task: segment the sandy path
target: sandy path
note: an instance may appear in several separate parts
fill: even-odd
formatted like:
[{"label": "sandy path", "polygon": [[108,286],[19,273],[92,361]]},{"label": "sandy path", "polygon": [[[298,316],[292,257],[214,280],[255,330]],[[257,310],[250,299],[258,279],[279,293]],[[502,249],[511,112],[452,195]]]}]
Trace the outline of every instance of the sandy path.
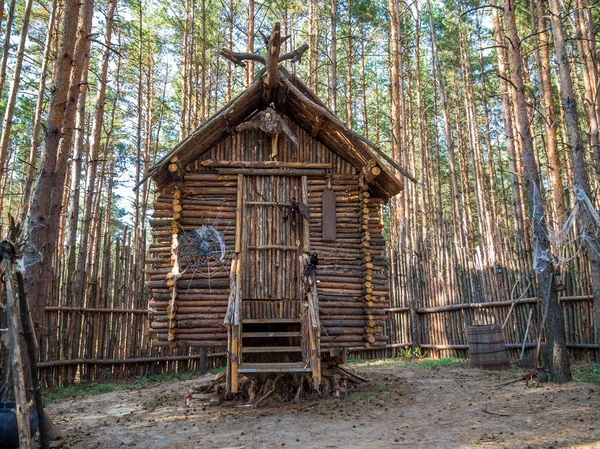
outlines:
[{"label": "sandy path", "polygon": [[370,386],[341,399],[332,398],[258,409],[230,406],[208,407],[184,407],[182,401],[191,381],[176,381],[153,384],[144,390],[115,392],[53,403],[48,407],[71,449],[139,447],[144,449],[189,448],[217,449],[310,448],[546,448],[600,448],[600,386],[582,383],[559,386],[548,384],[538,388],[528,388],[523,382],[495,389],[496,384],[515,377],[514,373],[505,372],[498,374],[463,368],[425,368],[409,364],[359,367],[359,371],[374,380]]}]

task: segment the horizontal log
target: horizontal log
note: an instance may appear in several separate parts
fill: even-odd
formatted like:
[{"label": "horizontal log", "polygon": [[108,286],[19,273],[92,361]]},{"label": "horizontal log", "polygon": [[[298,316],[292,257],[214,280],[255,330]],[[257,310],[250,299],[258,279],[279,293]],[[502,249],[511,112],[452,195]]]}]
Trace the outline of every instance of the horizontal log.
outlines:
[{"label": "horizontal log", "polygon": [[272,169],[248,168],[218,168],[217,171],[221,174],[238,174],[260,176],[326,176],[326,170],[322,169],[298,168],[280,169],[276,168]]},{"label": "horizontal log", "polygon": [[[226,347],[227,345],[227,339],[223,340],[208,340],[204,341],[182,340],[178,339],[173,342],[176,348],[182,348],[186,349],[192,347],[209,347],[207,348]],[[167,341],[152,340],[152,347],[170,347],[172,342]]]},{"label": "horizontal log", "polygon": [[237,181],[237,175],[227,175],[221,174],[214,172],[192,172],[185,173],[184,177],[184,181],[203,181],[207,180],[220,181]]},{"label": "horizontal log", "polygon": [[206,167],[217,167],[240,168],[261,168],[265,169],[274,168],[294,168],[317,169],[332,169],[332,163],[318,163],[296,162],[274,161],[240,161],[218,160],[204,160],[200,161],[200,165]]},{"label": "horizontal log", "polygon": [[138,364],[162,362],[183,361],[200,359],[204,357],[213,358],[226,356],[227,352],[221,352],[217,353],[209,353],[205,355],[165,356],[139,358],[123,359],[78,359],[49,361],[42,361],[37,363],[38,369],[42,369],[56,367],[82,365],[110,365],[133,364]]},{"label": "horizontal log", "polygon": [[[455,304],[444,306],[420,308],[417,308],[416,312],[421,314],[432,313],[464,309],[472,309],[496,307],[504,306],[508,306],[512,305],[513,301],[492,301],[494,302],[471,303]],[[531,297],[533,298],[524,298],[518,301],[517,304],[535,303],[539,302],[539,298]]]},{"label": "horizontal log", "polygon": [[400,307],[398,308],[390,308],[386,309],[387,312],[392,313],[403,313],[411,311],[409,307]]},{"label": "horizontal log", "polygon": [[58,306],[46,306],[45,309],[46,312],[63,311],[67,312],[90,313],[113,313],[136,314],[146,314],[149,312],[148,309],[135,309],[101,308],[90,308],[80,307]]},{"label": "horizontal log", "polygon": [[[321,323],[326,329],[330,327],[364,327],[369,321],[365,319],[325,319],[321,315]],[[375,323],[377,325],[381,325],[385,322],[381,321]]]},{"label": "horizontal log", "polygon": [[317,285],[320,289],[328,289],[326,288],[345,290],[362,290],[362,284],[359,279],[356,283],[331,282],[318,282]]},{"label": "horizontal log", "polygon": [[[319,305],[320,309],[327,309],[339,307],[349,309],[363,307],[364,309],[364,304],[362,300],[354,301],[325,301],[319,298]],[[374,302],[372,307],[378,309],[382,309],[384,312],[388,311],[389,301],[382,301],[380,302]]]},{"label": "horizontal log", "polygon": [[184,320],[178,321],[177,326],[183,328],[197,328],[208,327],[212,326],[213,327],[217,327],[224,326],[223,319],[195,319],[191,320]]},{"label": "horizontal log", "polygon": [[320,316],[321,318],[329,316],[350,316],[375,315],[385,315],[385,309],[367,308],[363,307],[357,308],[351,308],[347,307],[343,308],[330,308],[320,304]]},{"label": "horizontal log", "polygon": [[327,330],[327,334],[330,335],[362,335],[364,332],[364,327],[328,327]]},{"label": "horizontal log", "polygon": [[[219,278],[213,279],[195,279],[191,280],[181,279],[177,281],[177,289],[198,288],[228,288],[230,284],[229,279]],[[145,285],[149,288],[162,288],[169,287],[167,284],[167,280],[162,281],[147,281]]]},{"label": "horizontal log", "polygon": [[[227,340],[227,332],[223,333],[201,334],[184,334],[183,340],[184,339],[187,341],[206,341]],[[169,337],[167,334],[161,334],[157,336],[158,341],[167,341]]]},{"label": "horizontal log", "polygon": [[181,305],[177,305],[177,310],[178,314],[197,314],[195,313],[203,314],[207,314],[214,313],[223,314],[223,318],[228,306],[226,304],[223,306],[213,306],[213,305],[205,307],[189,307]]},{"label": "horizontal log", "polygon": [[235,219],[237,213],[217,210],[210,211],[206,210],[191,210],[185,207],[181,212],[181,219],[192,218],[200,218],[223,219]]},{"label": "horizontal log", "polygon": [[563,296],[558,299],[561,301],[592,301],[594,296],[590,295],[582,295],[580,296]]},{"label": "horizontal log", "polygon": [[177,307],[177,312],[175,317],[178,323],[187,320],[192,320],[201,319],[206,320],[210,319],[219,320],[223,320],[226,313],[206,313],[202,312],[190,313],[181,313]]},{"label": "horizontal log", "polygon": [[[220,186],[225,187],[237,187],[237,181],[225,181],[205,180],[199,181],[193,180],[195,181],[186,180],[186,189],[195,188],[215,188]],[[181,199],[188,198],[192,195],[188,194]]]},{"label": "horizontal log", "polygon": [[205,293],[194,293],[178,292],[177,301],[201,301],[212,302],[216,303],[224,301],[226,303],[229,298],[229,294]]}]

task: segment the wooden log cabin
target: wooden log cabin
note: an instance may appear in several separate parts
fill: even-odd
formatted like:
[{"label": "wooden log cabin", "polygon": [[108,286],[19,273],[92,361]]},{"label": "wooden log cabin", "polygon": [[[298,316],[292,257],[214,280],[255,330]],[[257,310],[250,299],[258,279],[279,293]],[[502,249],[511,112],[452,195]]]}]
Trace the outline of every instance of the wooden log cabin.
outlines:
[{"label": "wooden log cabin", "polygon": [[250,87],[206,121],[149,171],[158,191],[151,223],[153,240],[149,249],[150,328],[154,345],[173,348],[222,347],[228,352],[228,390],[237,392],[238,373],[282,372],[310,372],[316,386],[321,380],[320,357],[335,348],[385,346],[388,338],[382,333],[389,303],[389,283],[381,208],[402,189],[401,181],[377,159],[366,141],[348,129],[305,84],[278,64],[281,58],[275,62],[276,75],[267,63],[267,69]]}]

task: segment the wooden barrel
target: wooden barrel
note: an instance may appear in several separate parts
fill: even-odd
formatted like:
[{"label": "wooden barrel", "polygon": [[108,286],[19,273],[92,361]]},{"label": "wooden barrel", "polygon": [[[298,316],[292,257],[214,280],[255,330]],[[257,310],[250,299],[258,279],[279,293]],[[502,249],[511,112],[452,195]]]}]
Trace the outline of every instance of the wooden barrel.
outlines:
[{"label": "wooden barrel", "polygon": [[472,367],[490,370],[501,370],[509,367],[508,356],[502,334],[502,331],[499,325],[477,325],[475,326],[467,326],[467,337],[469,348]]}]

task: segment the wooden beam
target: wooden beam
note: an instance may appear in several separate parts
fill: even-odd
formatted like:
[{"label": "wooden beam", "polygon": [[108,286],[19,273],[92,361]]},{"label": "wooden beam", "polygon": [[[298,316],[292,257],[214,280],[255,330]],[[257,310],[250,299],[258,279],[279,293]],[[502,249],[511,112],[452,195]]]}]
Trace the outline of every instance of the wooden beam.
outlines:
[{"label": "wooden beam", "polygon": [[273,89],[279,85],[279,67],[278,69],[281,41],[281,27],[279,22],[276,22],[272,31],[268,39],[266,61],[266,72],[267,76],[265,79],[265,96],[270,100]]},{"label": "wooden beam", "polygon": [[177,155],[171,157],[169,162],[168,169],[171,177],[174,181],[178,183],[182,182],[185,171],[181,164]]},{"label": "wooden beam", "polygon": [[[309,221],[304,216],[302,221],[303,237],[303,242],[302,240],[303,249],[306,253],[310,253],[310,228]],[[302,184],[302,201],[305,205],[309,205],[308,188],[308,180],[307,176],[302,176],[301,180]]]},{"label": "wooden beam", "polygon": [[296,169],[292,168],[288,169],[266,169],[244,168],[217,168],[218,174],[241,174],[249,176],[307,176],[324,177],[326,173],[325,169]]},{"label": "wooden beam", "polygon": [[223,168],[298,168],[311,169],[332,169],[332,163],[315,163],[295,162],[273,161],[240,161],[218,160],[204,160],[199,162],[201,166]]}]

